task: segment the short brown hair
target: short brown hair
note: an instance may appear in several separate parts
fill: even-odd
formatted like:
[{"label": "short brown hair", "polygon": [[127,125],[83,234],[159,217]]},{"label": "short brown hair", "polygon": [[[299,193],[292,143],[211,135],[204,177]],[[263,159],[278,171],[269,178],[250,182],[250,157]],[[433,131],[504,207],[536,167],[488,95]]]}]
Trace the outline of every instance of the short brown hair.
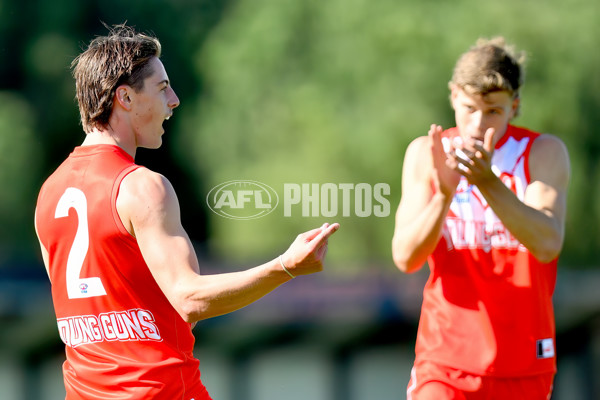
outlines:
[{"label": "short brown hair", "polygon": [[459,58],[454,69],[452,79],[449,83],[450,87],[457,86],[470,94],[484,95],[497,91],[506,91],[515,98],[519,96],[519,90],[524,80],[524,73],[523,66],[525,59],[525,52],[516,53],[513,46],[507,45],[503,37],[496,37],[491,39],[479,39],[476,44]]},{"label": "short brown hair", "polygon": [[87,49],[76,58],[71,65],[76,83],[76,94],[83,128],[86,133],[90,132],[94,127],[103,128],[107,126],[112,111],[114,95],[117,87],[125,83],[137,91],[143,88],[144,80],[153,72],[148,68],[150,59],[161,56],[161,43],[154,37],[136,32],[133,28],[121,24],[109,29],[109,35],[98,37],[91,41]]}]

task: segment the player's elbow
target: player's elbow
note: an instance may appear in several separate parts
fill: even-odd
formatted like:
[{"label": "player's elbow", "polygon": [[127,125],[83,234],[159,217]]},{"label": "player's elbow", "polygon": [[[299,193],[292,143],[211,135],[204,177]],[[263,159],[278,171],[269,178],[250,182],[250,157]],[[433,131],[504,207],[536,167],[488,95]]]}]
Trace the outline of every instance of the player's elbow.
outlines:
[{"label": "player's elbow", "polygon": [[219,315],[214,306],[215,298],[210,296],[211,290],[205,285],[203,286],[202,281],[197,279],[201,275],[189,276],[185,279],[180,279],[175,283],[170,286],[168,292],[165,292],[171,304],[183,320],[188,323],[193,323]]},{"label": "player's elbow", "polygon": [[564,236],[561,230],[557,229],[545,237],[532,244],[531,248],[529,249],[532,255],[539,261],[543,263],[548,263],[558,258],[562,249]]},{"label": "player's elbow", "polygon": [[415,272],[420,269],[424,262],[420,262],[414,258],[414,257],[411,253],[407,251],[403,251],[399,245],[393,239],[392,246],[392,255],[395,266],[403,273],[410,273]]},{"label": "player's elbow", "polygon": [[189,298],[185,299],[185,298],[179,301],[177,306],[175,307],[178,313],[181,317],[186,323],[194,323],[204,319],[210,318],[209,311],[210,308],[207,302],[195,300]]},{"label": "player's elbow", "polygon": [[172,305],[183,320],[187,323],[194,323],[210,317],[209,312],[210,308],[209,303],[206,299],[199,298],[193,293],[189,293],[183,290],[175,293],[170,300]]},{"label": "player's elbow", "polygon": [[402,260],[400,260],[394,257],[394,263],[399,270],[404,273],[408,273],[409,271],[409,267],[407,263],[406,263]]},{"label": "player's elbow", "polygon": [[553,244],[551,243],[546,243],[546,245],[532,251],[531,252],[534,257],[539,261],[543,263],[547,263],[551,262],[557,258],[560,254],[562,247],[562,242]]},{"label": "player's elbow", "polygon": [[196,322],[200,319],[198,318],[199,314],[196,307],[192,303],[192,302],[185,299],[180,299],[174,307],[183,320],[187,323],[192,323]]},{"label": "player's elbow", "polygon": [[409,261],[399,257],[393,257],[394,263],[399,270],[404,273],[412,273],[418,271],[422,265],[422,263],[417,263]]},{"label": "player's elbow", "polygon": [[189,313],[185,313],[179,312],[179,314],[186,323],[188,323],[192,324],[197,322],[201,319],[197,318],[194,314]]}]

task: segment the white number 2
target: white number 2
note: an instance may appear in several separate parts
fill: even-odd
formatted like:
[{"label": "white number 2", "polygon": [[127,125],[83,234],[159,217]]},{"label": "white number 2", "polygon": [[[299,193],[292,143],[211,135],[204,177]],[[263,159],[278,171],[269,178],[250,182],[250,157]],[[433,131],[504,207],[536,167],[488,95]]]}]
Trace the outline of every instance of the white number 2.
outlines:
[{"label": "white number 2", "polygon": [[84,298],[106,295],[105,289],[99,277],[80,278],[80,274],[82,269],[85,258],[89,248],[89,235],[87,215],[87,200],[84,193],[80,190],[75,188],[69,187],[60,198],[55,213],[55,218],[60,218],[67,217],[70,209],[73,208],[77,214],[78,218],[78,228],[68,257],[66,271],[66,282],[67,292],[69,299]]}]

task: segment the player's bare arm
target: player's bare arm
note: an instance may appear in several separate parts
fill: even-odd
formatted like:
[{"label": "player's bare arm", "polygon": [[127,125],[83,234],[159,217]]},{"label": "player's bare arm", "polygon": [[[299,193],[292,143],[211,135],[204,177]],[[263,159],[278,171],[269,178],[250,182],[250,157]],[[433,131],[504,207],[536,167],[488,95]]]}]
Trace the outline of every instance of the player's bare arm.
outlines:
[{"label": "player's bare arm", "polygon": [[475,184],[506,228],[540,261],[549,262],[559,255],[564,239],[564,228],[566,209],[566,195],[570,172],[568,152],[562,141],[552,135],[542,135],[535,140],[531,148],[529,165],[531,180],[522,202],[502,182],[491,170],[491,157],[493,153],[491,142],[492,132],[487,132],[484,142],[472,142],[464,151],[468,158],[467,160],[454,159],[465,167],[461,170],[456,165],[456,170],[467,177],[471,184]]},{"label": "player's bare arm", "polygon": [[421,268],[428,256],[434,249],[440,238],[444,219],[448,211],[452,197],[460,176],[445,165],[446,155],[443,150],[441,140],[442,127],[432,124],[428,135],[415,139],[407,149],[403,167],[402,184],[402,199],[397,210],[394,235],[392,241],[392,253],[395,264],[402,272],[413,272]]},{"label": "player's bare arm", "polygon": [[[118,212],[126,227],[136,238],[143,256],[158,284],[173,306],[188,323],[232,312],[253,302],[292,278],[281,267],[279,259],[275,259],[262,265],[244,271],[214,275],[201,275],[198,260],[190,240],[181,223],[179,205],[174,189],[166,178],[143,167],[129,174],[123,181],[117,203]],[[328,237],[339,228],[338,224],[326,225],[299,236],[281,258],[289,271],[294,275],[302,275],[321,271],[326,250]]]}]

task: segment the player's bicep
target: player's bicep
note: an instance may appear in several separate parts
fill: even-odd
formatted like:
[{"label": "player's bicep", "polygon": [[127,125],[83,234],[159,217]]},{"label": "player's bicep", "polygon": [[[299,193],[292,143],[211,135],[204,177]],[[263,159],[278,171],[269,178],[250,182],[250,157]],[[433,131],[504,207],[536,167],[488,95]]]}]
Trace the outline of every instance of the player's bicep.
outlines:
[{"label": "player's bicep", "polygon": [[556,219],[559,224],[563,225],[566,211],[566,199],[568,184],[570,176],[570,164],[567,150],[563,143],[555,137],[544,135],[537,139],[532,147],[529,160],[529,166],[531,182],[526,191],[525,195],[524,202],[531,207],[539,210]]},{"label": "player's bicep", "polygon": [[174,306],[177,308],[176,304],[184,295],[188,283],[197,275],[198,265],[196,256],[187,234],[183,231],[179,234],[169,234],[159,229],[147,229],[138,238],[138,243],[143,257],[149,269],[160,288]]},{"label": "player's bicep", "polygon": [[171,302],[175,302],[178,295],[177,291],[180,285],[198,272],[198,262],[192,245],[187,234],[181,224],[179,204],[173,188],[166,178],[146,170],[137,170],[132,173],[131,179],[124,179],[119,197],[118,204],[119,213],[125,213],[130,223],[143,257],[156,281]]}]

